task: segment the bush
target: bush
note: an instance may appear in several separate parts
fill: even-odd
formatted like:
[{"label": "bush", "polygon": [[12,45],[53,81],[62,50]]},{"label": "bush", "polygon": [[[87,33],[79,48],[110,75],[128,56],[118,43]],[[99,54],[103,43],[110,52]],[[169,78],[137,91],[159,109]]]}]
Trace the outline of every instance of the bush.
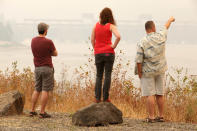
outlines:
[{"label": "bush", "polygon": [[[48,110],[58,112],[66,112],[73,113],[77,110],[92,103],[94,99],[95,68],[94,64],[94,60],[92,56],[91,56],[88,63],[77,68],[73,74],[72,80],[67,79],[68,68],[63,69],[61,80],[56,82],[54,90],[50,95],[51,95],[47,108]],[[168,120],[172,121],[187,122],[197,123],[197,116],[196,118],[197,111],[197,80],[195,77],[188,75],[187,70],[183,69],[174,68],[173,70],[166,74],[166,93],[165,97],[166,101],[165,106],[165,112],[164,117]],[[141,97],[141,93],[140,88],[133,86],[133,79],[130,72],[130,61],[126,62],[122,62],[122,50],[116,57],[116,61],[114,67],[112,77],[112,82],[110,92],[110,96],[112,103],[116,105],[123,113],[124,117],[141,118],[145,118],[146,114],[145,99]],[[11,70],[0,71],[0,93],[7,92],[11,90],[18,90],[25,94],[26,98],[25,109],[30,110],[31,108],[31,96],[34,89],[34,75],[30,68],[31,67],[24,68],[21,73],[17,68],[17,62],[13,62]]]}]

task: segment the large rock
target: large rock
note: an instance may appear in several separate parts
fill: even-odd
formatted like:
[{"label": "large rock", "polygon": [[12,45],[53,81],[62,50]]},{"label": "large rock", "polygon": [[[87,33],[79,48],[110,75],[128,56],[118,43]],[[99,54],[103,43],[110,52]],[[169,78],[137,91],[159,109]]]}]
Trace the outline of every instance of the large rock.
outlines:
[{"label": "large rock", "polygon": [[18,115],[22,113],[23,111],[24,104],[25,102],[24,95],[17,91],[12,91],[2,94],[0,94],[0,116],[13,115]]},{"label": "large rock", "polygon": [[72,122],[74,125],[83,126],[95,126],[111,124],[118,124],[123,122],[122,116],[122,112],[113,105],[112,103],[103,102],[101,103],[96,103],[84,108],[83,108],[75,113],[72,117]]}]

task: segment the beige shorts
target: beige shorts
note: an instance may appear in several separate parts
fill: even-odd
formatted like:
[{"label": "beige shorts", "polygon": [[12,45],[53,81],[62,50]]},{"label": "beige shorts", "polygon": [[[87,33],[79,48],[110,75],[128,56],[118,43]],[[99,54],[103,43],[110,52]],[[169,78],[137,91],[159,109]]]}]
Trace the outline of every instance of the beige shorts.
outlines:
[{"label": "beige shorts", "polygon": [[141,82],[141,86],[142,96],[146,96],[159,95],[164,95],[164,88],[165,82],[164,84],[165,80],[165,74],[162,74],[158,75],[150,77],[144,77],[143,75],[140,81]]}]

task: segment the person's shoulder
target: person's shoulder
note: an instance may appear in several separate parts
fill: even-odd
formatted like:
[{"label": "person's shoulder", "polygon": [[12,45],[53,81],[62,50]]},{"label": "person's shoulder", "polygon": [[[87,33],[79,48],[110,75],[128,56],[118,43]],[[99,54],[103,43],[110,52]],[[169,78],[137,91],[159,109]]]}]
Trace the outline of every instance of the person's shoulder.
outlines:
[{"label": "person's shoulder", "polygon": [[49,38],[45,37],[45,40],[49,41],[53,41]]},{"label": "person's shoulder", "polygon": [[36,36],[32,38],[31,43],[32,44],[37,43],[39,41],[39,37],[37,36]]},{"label": "person's shoulder", "polygon": [[160,32],[162,30],[167,31],[168,30],[166,26],[162,26],[160,29]]},{"label": "person's shoulder", "polygon": [[101,26],[100,22],[99,21],[95,23],[97,24],[94,25],[94,27]]},{"label": "person's shoulder", "polygon": [[107,23],[112,27],[116,27],[116,25],[115,24]]},{"label": "person's shoulder", "polygon": [[116,25],[109,23],[108,22],[110,30],[115,29],[117,29]]},{"label": "person's shoulder", "polygon": [[164,26],[162,26],[159,31],[154,34],[157,35],[162,35],[167,33],[168,31],[168,29]]},{"label": "person's shoulder", "polygon": [[100,25],[99,21],[98,23],[97,21],[96,23],[93,28],[94,28],[94,29]]},{"label": "person's shoulder", "polygon": [[147,39],[145,35],[143,38],[138,41],[137,45],[141,47],[145,46],[144,45],[147,41]]},{"label": "person's shoulder", "polygon": [[48,42],[52,43],[54,42],[50,39],[45,37],[45,40]]},{"label": "person's shoulder", "polygon": [[38,36],[36,36],[31,39],[34,40],[38,39]]},{"label": "person's shoulder", "polygon": [[155,42],[159,42],[159,41],[161,38],[161,34],[158,32],[154,32],[146,36],[147,37],[147,41],[150,42],[154,41]]},{"label": "person's shoulder", "polygon": [[164,25],[160,30],[159,32],[156,32],[152,35],[150,37],[151,40],[156,42],[159,43],[166,41],[168,31],[166,27]]}]

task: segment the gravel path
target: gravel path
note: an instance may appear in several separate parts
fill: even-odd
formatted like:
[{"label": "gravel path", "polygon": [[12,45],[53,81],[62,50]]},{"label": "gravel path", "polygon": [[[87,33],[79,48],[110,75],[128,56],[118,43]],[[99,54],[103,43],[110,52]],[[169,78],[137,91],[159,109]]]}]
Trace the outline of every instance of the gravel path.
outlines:
[{"label": "gravel path", "polygon": [[129,118],[124,118],[124,122],[122,124],[114,125],[109,125],[98,127],[80,127],[72,125],[72,119],[71,115],[67,114],[59,113],[52,113],[53,118],[47,119],[41,119],[37,117],[29,117],[26,115],[14,116],[0,117],[0,131],[197,131],[197,124],[177,123],[168,122],[162,123],[151,123],[151,124],[143,122],[143,120],[136,120]]}]

